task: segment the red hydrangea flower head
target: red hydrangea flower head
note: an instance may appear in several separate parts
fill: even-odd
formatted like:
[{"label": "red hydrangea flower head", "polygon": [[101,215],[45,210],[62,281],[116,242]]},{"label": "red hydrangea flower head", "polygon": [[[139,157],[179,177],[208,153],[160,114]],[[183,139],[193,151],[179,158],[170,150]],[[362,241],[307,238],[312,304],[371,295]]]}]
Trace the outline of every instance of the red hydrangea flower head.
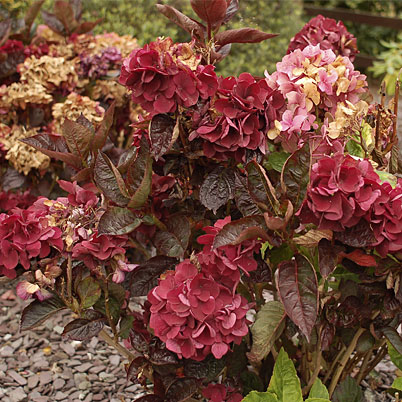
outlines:
[{"label": "red hydrangea flower head", "polygon": [[7,213],[13,209],[17,207],[22,209],[26,209],[36,201],[37,197],[31,194],[29,190],[22,193],[18,192],[10,192],[12,191],[4,192],[0,192],[0,210]]},{"label": "red hydrangea flower head", "polygon": [[228,157],[233,157],[239,162],[244,161],[245,150],[259,150],[265,154],[266,150],[266,138],[267,124],[265,111],[267,96],[270,91],[265,80],[258,81],[248,73],[243,73],[238,77],[228,77],[220,80],[216,99],[213,103],[208,114],[197,117],[194,121],[194,130],[188,139],[203,138],[203,147],[205,156],[225,161]]},{"label": "red hydrangea flower head", "polygon": [[290,42],[287,53],[288,54],[297,49],[301,49],[301,50],[310,45],[320,45],[322,49],[326,50],[330,49],[337,55],[346,56],[353,62],[357,53],[358,53],[356,39],[351,33],[349,33],[343,23],[330,18],[323,17],[322,15],[318,15],[310,20],[295,36]]},{"label": "red hydrangea flower head", "polygon": [[58,183],[62,189],[69,193],[68,198],[69,203],[74,206],[81,206],[85,208],[93,207],[99,202],[98,198],[92,190],[88,190],[83,188],[78,185],[76,181],[72,183],[64,180],[59,180]]},{"label": "red hydrangea flower head", "polygon": [[206,398],[207,398],[209,402],[224,402],[222,401],[231,402],[240,402],[243,400],[243,396],[240,393],[234,392],[235,390],[222,384],[215,384],[209,383],[207,387],[203,389],[202,394]]},{"label": "red hydrangea flower head", "polygon": [[177,265],[176,270],[165,273],[159,281],[159,285],[149,292],[148,297],[151,307],[150,327],[154,329],[155,335],[165,342],[168,349],[174,352],[180,357],[202,360],[211,352],[218,359],[228,352],[232,342],[239,344],[248,331],[246,316],[249,306],[246,299],[238,294],[233,294],[232,290],[213,278],[208,272],[200,271],[188,259]]},{"label": "red hydrangea flower head", "polygon": [[21,41],[8,39],[5,43],[5,44],[0,47],[0,53],[13,54],[11,53],[23,52],[24,50],[24,45]]},{"label": "red hydrangea flower head", "polygon": [[158,40],[133,51],[123,62],[119,83],[124,85],[132,91],[132,99],[152,115],[160,113],[167,113],[174,112],[178,105],[186,107],[194,106],[200,97],[204,99],[214,94],[218,85],[213,66],[199,66],[200,57],[195,54],[190,43],[174,44],[170,38]]},{"label": "red hydrangea flower head", "polygon": [[336,231],[341,231],[358,223],[362,217],[366,217],[373,206],[382,193],[379,177],[368,160],[361,160],[339,154],[334,156],[325,156],[313,165],[306,199],[298,213],[303,223],[313,223],[322,229],[328,229]]},{"label": "red hydrangea flower head", "polygon": [[14,279],[16,275],[15,268],[19,263],[27,270],[30,266],[30,260],[37,257],[43,258],[49,255],[51,246],[61,250],[63,249],[62,233],[59,228],[50,226],[48,220],[43,212],[37,210],[32,206],[25,210],[15,208],[10,215],[0,213],[0,274]]},{"label": "red hydrangea flower head", "polygon": [[198,243],[204,245],[203,250],[198,256],[200,262],[213,277],[221,281],[231,288],[235,289],[240,279],[240,270],[247,275],[252,271],[257,269],[257,263],[254,257],[254,253],[258,253],[260,248],[261,244],[258,240],[247,240],[238,245],[231,245],[223,246],[213,249],[213,243],[216,236],[224,226],[232,220],[230,216],[224,219],[218,220],[213,227],[211,226],[202,228],[207,233],[197,238]]}]

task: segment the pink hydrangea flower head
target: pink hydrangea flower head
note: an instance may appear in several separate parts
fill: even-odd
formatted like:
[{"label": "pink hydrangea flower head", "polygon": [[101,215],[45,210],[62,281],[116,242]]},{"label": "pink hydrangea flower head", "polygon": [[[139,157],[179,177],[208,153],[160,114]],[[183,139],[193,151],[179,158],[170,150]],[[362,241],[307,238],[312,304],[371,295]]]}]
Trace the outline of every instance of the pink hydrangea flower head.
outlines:
[{"label": "pink hydrangea flower head", "polygon": [[295,36],[290,42],[287,53],[290,53],[297,49],[303,49],[307,46],[312,45],[320,45],[322,49],[326,50],[330,49],[337,55],[349,57],[352,62],[355,58],[355,55],[358,53],[356,39],[351,33],[349,33],[343,23],[330,18],[323,17],[322,15],[318,15],[310,20]]},{"label": "pink hydrangea flower head", "polygon": [[232,290],[217,281],[213,277],[203,270],[199,271],[195,265],[189,260],[185,260],[174,269],[176,270],[165,273],[158,286],[151,290],[148,295],[148,299],[151,304],[150,310],[151,314],[150,325],[154,330],[155,335],[165,342],[168,349],[176,353],[180,357],[202,360],[211,352],[217,359],[229,352],[231,342],[240,343],[243,336],[248,333],[246,314],[249,308],[247,301],[241,295],[233,294]]},{"label": "pink hydrangea flower head", "polygon": [[235,392],[235,390],[231,387],[226,386],[222,384],[217,384],[209,383],[207,387],[203,389],[202,394],[205,398],[207,398],[209,402],[224,402],[222,401],[231,402],[240,402],[244,397],[239,393]]}]

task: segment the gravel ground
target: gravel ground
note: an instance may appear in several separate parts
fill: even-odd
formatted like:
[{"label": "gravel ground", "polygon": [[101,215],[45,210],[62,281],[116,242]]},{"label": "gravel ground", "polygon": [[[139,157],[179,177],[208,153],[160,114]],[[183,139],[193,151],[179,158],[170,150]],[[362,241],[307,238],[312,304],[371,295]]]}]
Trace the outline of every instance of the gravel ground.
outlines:
[{"label": "gravel ground", "polygon": [[63,324],[67,323],[71,315],[67,312],[61,312],[33,331],[19,332],[19,320],[22,309],[27,303],[16,298],[13,292],[0,285],[0,401],[5,402],[51,402],[55,401],[66,402],[96,401],[119,402],[132,402],[143,394],[141,386],[127,383],[124,367],[125,362],[117,352],[102,341],[94,338],[86,345],[76,341],[66,342],[62,339]]}]

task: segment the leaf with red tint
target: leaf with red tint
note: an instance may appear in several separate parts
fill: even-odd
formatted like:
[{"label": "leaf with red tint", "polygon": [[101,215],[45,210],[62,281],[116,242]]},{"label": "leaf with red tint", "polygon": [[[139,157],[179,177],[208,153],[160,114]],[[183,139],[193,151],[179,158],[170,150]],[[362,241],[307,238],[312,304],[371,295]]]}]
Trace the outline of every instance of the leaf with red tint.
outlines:
[{"label": "leaf with red tint", "polygon": [[41,133],[34,136],[23,139],[21,141],[31,146],[40,151],[46,155],[52,158],[60,160],[73,167],[77,169],[81,169],[81,161],[80,157],[76,155],[70,154],[65,139],[61,136],[43,133]]},{"label": "leaf with red tint", "polygon": [[230,21],[238,11],[239,9],[239,0],[231,0],[226,12],[223,22],[224,24]]},{"label": "leaf with red tint", "polygon": [[289,317],[299,328],[309,342],[311,333],[316,321],[318,313],[318,286],[316,272],[308,260],[303,256],[299,254],[292,260],[283,262],[278,265],[277,274],[277,287],[280,298],[285,308],[286,313]]},{"label": "leaf with red tint", "polygon": [[203,25],[185,15],[175,8],[167,5],[156,4],[158,11],[168,18],[177,25],[189,33],[193,36],[196,36],[199,40],[204,40],[206,29]]},{"label": "leaf with red tint", "polygon": [[73,121],[66,119],[62,126],[62,133],[64,138],[71,153],[79,157],[82,161],[86,161],[89,151],[89,146],[93,136],[93,132],[87,125],[81,124],[77,121]]},{"label": "leaf with red tint", "polygon": [[151,190],[152,182],[152,159],[150,155],[149,145],[145,136],[142,136],[140,144],[140,149],[137,158],[129,165],[127,173],[127,184],[132,194],[128,206],[135,209],[140,208],[146,203],[149,194]]},{"label": "leaf with red tint", "polygon": [[346,245],[357,248],[371,246],[376,240],[376,239],[372,230],[370,227],[369,223],[362,219],[358,224],[350,228],[346,228],[344,231],[335,233],[335,239]]},{"label": "leaf with red tint", "polygon": [[182,257],[187,249],[191,232],[189,221],[184,215],[177,215],[175,216],[171,216],[167,225],[168,231],[160,230],[156,232],[154,239],[155,246],[161,254],[170,257]]},{"label": "leaf with red tint", "polygon": [[246,217],[235,221],[230,222],[223,227],[215,237],[213,247],[215,249],[222,246],[231,245],[237,245],[239,240],[242,233],[244,237],[244,231],[250,228],[257,227],[265,228],[265,226],[263,217],[258,215]]},{"label": "leaf with red tint", "polygon": [[8,39],[11,29],[12,24],[11,19],[6,19],[0,22],[0,46],[2,46]]},{"label": "leaf with red tint", "polygon": [[105,196],[120,206],[126,206],[129,200],[129,196],[122,177],[120,173],[110,160],[105,154],[100,152],[96,160],[94,172],[94,179],[96,184]]},{"label": "leaf with red tint", "polygon": [[235,185],[235,179],[233,169],[226,169],[223,167],[219,166],[212,171],[205,179],[200,188],[200,193],[199,198],[202,205],[211,210],[216,214],[217,210],[224,205],[231,199],[234,197]]},{"label": "leaf with red tint", "polygon": [[306,195],[308,185],[310,176],[310,168],[311,160],[310,151],[307,144],[295,152],[288,158],[283,166],[281,176],[281,184],[282,190],[291,201],[294,207],[294,210],[297,211],[301,205]]},{"label": "leaf with red tint", "polygon": [[151,153],[156,161],[168,151],[170,150],[174,143],[177,139],[179,135],[179,120],[176,121],[167,114],[156,114],[152,119],[149,126],[149,135],[151,143]]},{"label": "leaf with red tint", "polygon": [[135,399],[135,402],[163,402],[164,400],[160,396],[153,394],[148,394],[150,395],[145,395],[137,399]]},{"label": "leaf with red tint", "polygon": [[301,236],[300,236],[293,238],[293,242],[299,245],[307,247],[314,247],[314,248],[318,246],[320,240],[323,239],[332,240],[333,234],[331,230],[324,230],[310,229],[308,232]]},{"label": "leaf with red tint", "polygon": [[261,167],[254,159],[246,165],[248,188],[250,195],[255,202],[259,207],[263,208],[272,212],[276,211],[279,207],[279,203],[276,194],[275,190],[268,177],[263,167]]},{"label": "leaf with red tint", "polygon": [[172,383],[169,387],[166,392],[165,401],[168,402],[180,402],[188,400],[198,389],[198,382],[196,379],[189,377],[179,378]]},{"label": "leaf with red tint", "polygon": [[319,241],[318,245],[319,261],[319,266],[321,275],[326,279],[335,269],[338,262],[338,257],[340,253],[344,250],[342,246],[334,245],[328,240],[324,238]]},{"label": "leaf with red tint", "polygon": [[122,235],[130,233],[136,229],[142,223],[142,219],[135,216],[130,210],[126,208],[116,207],[112,207],[105,212],[101,217],[99,221],[98,228],[98,234],[117,235]]},{"label": "leaf with red tint", "polygon": [[[26,38],[29,38],[29,36],[31,29],[32,25],[38,14],[45,0],[37,0],[30,6],[26,13],[24,17],[25,25],[25,34]],[[0,36],[1,38],[1,33]]]},{"label": "leaf with red tint", "polygon": [[172,352],[167,349],[166,348],[165,344],[161,342],[157,342],[153,347],[150,347],[150,357],[149,359],[151,363],[159,366],[168,365],[174,365],[178,363],[178,359],[176,355]]},{"label": "leaf with red tint", "polygon": [[114,114],[115,108],[115,101],[114,100],[105,113],[103,119],[95,133],[92,139],[90,146],[92,152],[96,153],[97,151],[102,149],[105,144],[111,127],[113,123]]},{"label": "leaf with red tint", "polygon": [[269,241],[271,240],[270,236],[268,236],[267,232],[262,227],[258,226],[251,226],[253,227],[249,227],[241,232],[236,240],[233,244],[233,245],[237,245],[247,240],[252,239],[260,238],[264,241]]},{"label": "leaf with red tint", "polygon": [[343,257],[353,261],[354,262],[360,266],[369,267],[376,267],[377,265],[376,259],[373,255],[369,255],[365,254],[363,250],[359,249],[357,249],[350,253],[342,253]]},{"label": "leaf with red tint", "polygon": [[87,21],[80,24],[74,31],[74,33],[81,34],[83,34],[89,32],[96,26],[103,21],[103,18],[100,18],[94,21]]},{"label": "leaf with red tint", "polygon": [[220,32],[215,36],[215,40],[217,45],[222,46],[232,43],[256,43],[278,36],[278,34],[273,34],[264,32],[257,29],[251,28],[241,28],[239,29],[233,29]]},{"label": "leaf with red tint", "polygon": [[56,296],[52,297],[43,301],[36,300],[32,302],[23,310],[21,317],[20,326],[20,331],[25,330],[32,329],[43,323],[45,321],[52,315],[65,308],[66,307],[63,301]]},{"label": "leaf with red tint", "polygon": [[46,25],[54,31],[59,34],[64,35],[65,31],[63,24],[56,16],[56,15],[43,10],[41,12],[42,18]]},{"label": "leaf with red tint", "polygon": [[77,21],[75,20],[74,11],[71,5],[67,1],[57,0],[54,5],[54,11],[55,15],[63,25],[67,33],[72,33],[74,29],[75,29],[77,25]]},{"label": "leaf with red tint", "polygon": [[210,26],[221,23],[225,17],[228,6],[228,0],[190,0],[190,4],[197,15]]},{"label": "leaf with red tint", "polygon": [[237,207],[244,217],[252,215],[256,215],[261,213],[260,209],[257,206],[254,202],[250,194],[249,193],[247,183],[247,179],[243,177],[236,173],[235,184],[235,192],[234,196]]},{"label": "leaf with red tint", "polygon": [[325,322],[321,331],[321,347],[323,351],[325,351],[329,350],[336,332],[335,327],[335,326],[326,321]]},{"label": "leaf with red tint", "polygon": [[83,319],[76,319],[66,325],[62,335],[65,339],[70,340],[74,340],[81,341],[90,339],[95,336],[97,336],[104,326],[104,319],[93,320]]},{"label": "leaf with red tint", "polygon": [[158,279],[163,272],[174,269],[174,268],[178,262],[177,258],[173,258],[164,256],[157,256],[150,259],[138,267],[131,273],[130,282],[131,296],[146,296],[150,290],[154,288],[158,283]]},{"label": "leaf with red tint", "polygon": [[129,333],[129,337],[131,344],[136,351],[141,354],[145,354],[143,353],[149,354],[149,345],[143,334],[137,331],[133,328],[132,328]]}]

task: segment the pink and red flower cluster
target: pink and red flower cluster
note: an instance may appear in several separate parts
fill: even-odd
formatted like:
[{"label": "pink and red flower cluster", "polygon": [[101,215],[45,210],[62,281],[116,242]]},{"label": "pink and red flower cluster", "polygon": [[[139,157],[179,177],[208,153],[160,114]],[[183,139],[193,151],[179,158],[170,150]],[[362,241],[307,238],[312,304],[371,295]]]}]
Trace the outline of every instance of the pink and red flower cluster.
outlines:
[{"label": "pink and red flower cluster", "polygon": [[268,125],[265,113],[267,98],[270,91],[265,80],[257,81],[250,73],[243,73],[238,77],[229,77],[220,79],[218,90],[208,113],[204,115],[194,114],[194,129],[189,138],[191,140],[198,138],[204,139],[203,148],[205,156],[225,161],[228,157],[233,157],[239,162],[244,161],[245,151],[258,149],[265,154],[266,150],[266,134]]},{"label": "pink and red flower cluster", "polygon": [[250,307],[245,298],[238,294],[234,294],[232,290],[213,278],[208,271],[203,269],[199,272],[198,268],[188,259],[177,265],[175,271],[167,272],[156,287],[149,292],[148,299],[151,304],[150,326],[154,329],[155,335],[165,342],[168,349],[176,353],[180,357],[202,360],[211,352],[218,360],[229,351],[229,345],[233,342],[239,344],[244,336],[248,333],[246,314]]},{"label": "pink and red flower cluster", "polygon": [[402,184],[401,180],[394,189],[389,182],[381,183],[380,179],[368,160],[361,160],[339,154],[331,157],[325,156],[312,166],[311,177],[306,199],[298,212],[302,223],[313,223],[321,229],[328,229],[339,232],[357,225],[362,219],[368,222],[373,231],[376,241],[372,244],[384,258],[388,252],[396,252],[402,250]]},{"label": "pink and red flower cluster", "polygon": [[196,56],[189,44],[174,44],[170,38],[160,39],[132,52],[129,57],[124,59],[119,82],[132,91],[132,100],[153,115],[160,113],[171,113],[175,111],[178,105],[186,107],[194,106],[200,98],[205,99],[214,95],[218,85],[216,75],[214,71],[214,66],[210,65],[205,66],[199,65],[200,57]]},{"label": "pink and red flower cluster", "polygon": [[22,209],[26,209],[36,201],[37,197],[31,194],[29,190],[24,191],[23,193],[19,192],[15,192],[7,191],[0,192],[0,210],[7,213],[13,209],[17,207]]},{"label": "pink and red flower cluster", "polygon": [[207,387],[202,390],[202,395],[210,401],[208,402],[240,402],[243,400],[243,396],[239,393],[235,391],[235,389],[229,386],[226,386],[222,384],[215,384],[209,383]]},{"label": "pink and red flower cluster", "polygon": [[30,259],[38,257],[43,258],[49,255],[51,246],[59,250],[63,249],[62,231],[59,228],[50,226],[47,218],[43,212],[37,210],[32,206],[25,210],[16,208],[9,214],[0,214],[0,274],[14,279],[16,275],[15,269],[19,263],[27,270],[30,266]]},{"label": "pink and red flower cluster", "polygon": [[331,50],[337,55],[349,57],[349,59],[353,62],[358,51],[356,38],[350,33],[347,30],[343,23],[330,18],[323,17],[322,15],[318,15],[310,20],[295,36],[290,42],[287,53],[290,53],[297,49],[303,50],[306,47],[310,45],[320,45],[323,50]]}]

